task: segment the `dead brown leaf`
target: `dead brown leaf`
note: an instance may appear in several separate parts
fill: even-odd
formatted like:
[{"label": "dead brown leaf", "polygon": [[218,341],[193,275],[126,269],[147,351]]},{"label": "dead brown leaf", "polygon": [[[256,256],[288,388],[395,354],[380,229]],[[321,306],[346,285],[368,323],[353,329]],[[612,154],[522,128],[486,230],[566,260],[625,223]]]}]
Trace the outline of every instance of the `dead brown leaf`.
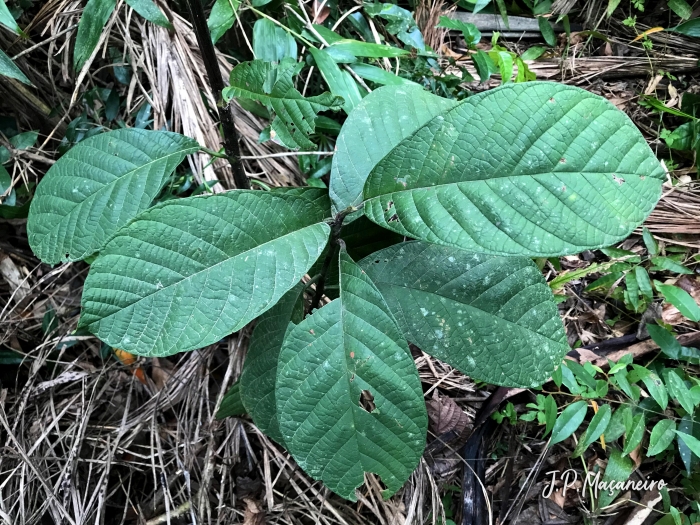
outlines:
[{"label": "dead brown leaf", "polygon": [[243,525],[264,525],[266,522],[265,513],[262,507],[259,503],[254,500],[249,498],[245,498],[244,502],[246,506]]},{"label": "dead brown leaf", "polygon": [[467,415],[456,403],[452,398],[448,397],[440,398],[436,395],[427,402],[430,429],[436,436],[440,436],[448,432],[453,432],[457,436],[461,435],[464,431],[469,421]]},{"label": "dead brown leaf", "polygon": [[319,0],[314,0],[313,7],[313,15],[315,23],[322,24],[326,20],[330,13],[330,9],[327,4],[327,1],[323,1],[319,2]]}]

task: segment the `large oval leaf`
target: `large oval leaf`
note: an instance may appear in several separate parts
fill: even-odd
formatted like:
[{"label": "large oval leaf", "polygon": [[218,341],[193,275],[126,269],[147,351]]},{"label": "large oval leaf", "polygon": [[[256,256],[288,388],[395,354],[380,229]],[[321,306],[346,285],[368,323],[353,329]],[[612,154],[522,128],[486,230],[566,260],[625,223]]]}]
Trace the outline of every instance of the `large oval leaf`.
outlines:
[{"label": "large oval leaf", "polygon": [[330,208],[327,197],[319,190],[310,190],[300,194],[238,190],[220,194],[169,201],[144,212],[111,239],[91,267],[83,291],[81,323],[108,344],[138,355],[163,356],[208,345],[239,329],[271,307],[304,276],[326,245],[330,227],[322,222]]},{"label": "large oval leaf", "polygon": [[333,158],[329,191],[335,211],[341,211],[351,206],[356,206],[362,202],[362,191],[366,180],[375,165],[400,142],[436,116],[456,105],[457,101],[442,98],[425,91],[421,86],[395,85],[375,90],[359,102],[344,124],[336,142],[336,152]]},{"label": "large oval leaf", "polygon": [[316,311],[290,331],[280,354],[276,391],[279,423],[285,444],[299,465],[312,476],[346,499],[356,500],[355,489],[363,482],[365,471],[380,474],[389,495],[399,489],[417,465],[423,451],[427,426],[427,416],[418,374],[406,343],[379,292],[360,268],[343,252],[340,257],[340,297]]},{"label": "large oval leaf", "polygon": [[284,443],[278,424],[275,390],[279,355],[287,333],[303,319],[303,293],[306,285],[302,281],[282,297],[278,303],[259,318],[252,335],[240,379],[241,398],[244,406],[258,428],[271,438],[282,444]]},{"label": "large oval leaf", "polygon": [[663,168],[631,121],[608,101],[579,88],[549,82],[532,82],[505,86],[467,99],[454,108],[436,117],[394,148],[374,168],[364,187],[365,215],[376,223],[403,235],[483,253],[514,255],[550,256],[610,245],[626,237],[646,218],[659,198],[665,173]]},{"label": "large oval leaf", "polygon": [[80,260],[98,251],[111,235],[139,213],[149,207],[179,163],[188,155],[197,151],[200,147],[194,140],[174,133],[131,128],[112,131],[86,139],[74,147],[50,168],[37,188],[31,205],[27,228],[30,245],[37,256],[46,263]]},{"label": "large oval leaf", "polygon": [[509,257],[474,254],[455,248],[415,241],[391,246],[366,257],[359,263],[382,294],[407,339],[427,353],[440,359],[473,378],[494,384],[527,388],[540,385],[551,375],[569,349],[561,320],[551,292],[535,264],[526,257]]}]

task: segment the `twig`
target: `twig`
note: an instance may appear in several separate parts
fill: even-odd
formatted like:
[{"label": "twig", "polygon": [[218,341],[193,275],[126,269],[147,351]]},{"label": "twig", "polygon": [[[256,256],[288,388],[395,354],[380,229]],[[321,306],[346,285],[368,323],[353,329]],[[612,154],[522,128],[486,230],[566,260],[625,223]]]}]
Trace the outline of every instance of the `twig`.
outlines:
[{"label": "twig", "polygon": [[349,211],[345,210],[337,214],[331,226],[331,233],[328,251],[319,275],[315,293],[309,309],[309,313],[318,307],[324,292],[326,277],[331,264],[334,259],[339,247],[338,241],[343,222]]},{"label": "twig", "polygon": [[212,42],[201,0],[186,0],[192,19],[193,27],[202,56],[211,88],[216,101],[224,138],[224,148],[233,173],[234,182],[237,188],[250,189],[250,183],[243,169],[240,156],[240,151],[232,106],[224,103],[222,96],[222,92],[225,86],[216,55],[216,51]]},{"label": "twig", "polygon": [[12,57],[13,62],[14,61],[38,48],[59,38],[66,33],[67,33],[78,27],[78,24],[74,24],[63,30],[53,35],[49,38],[38,43],[24,50]]},{"label": "twig", "polygon": [[146,522],[146,525],[159,525],[165,523],[169,523],[171,519],[179,518],[185,514],[189,511],[191,507],[191,503],[187,501],[171,511],[162,515],[156,517]]},{"label": "twig", "polygon": [[482,491],[477,489],[477,485],[483,485],[484,467],[482,449],[482,437],[491,434],[493,421],[488,418],[498,409],[501,402],[515,394],[523,391],[523,389],[503,387],[498,387],[484,402],[475,417],[473,430],[462,451],[464,462],[462,486],[462,525],[480,525],[484,522],[487,505]]}]

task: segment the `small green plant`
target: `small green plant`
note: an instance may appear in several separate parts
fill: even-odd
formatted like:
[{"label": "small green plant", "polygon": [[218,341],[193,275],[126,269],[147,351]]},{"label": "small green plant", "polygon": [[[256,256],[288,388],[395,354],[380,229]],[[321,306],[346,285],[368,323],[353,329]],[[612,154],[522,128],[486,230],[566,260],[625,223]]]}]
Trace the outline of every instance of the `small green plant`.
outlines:
[{"label": "small green plant", "polygon": [[[651,461],[673,462],[678,457],[685,470],[681,484],[689,500],[696,499],[698,492],[697,483],[700,460],[700,382],[684,362],[697,362],[696,358],[678,355],[670,358],[681,361],[681,366],[668,366],[658,359],[645,367],[633,363],[633,356],[628,354],[616,362],[608,361],[608,372],[595,365],[568,360],[551,376],[557,390],[537,395],[535,403],[528,403],[525,411],[519,414],[511,402],[492,417],[499,423],[507,420],[513,425],[518,420],[526,422],[535,421],[544,428],[543,438],[550,437],[550,446],[564,441],[579,431],[572,458],[583,456],[596,442],[607,453],[609,464],[602,479],[627,482],[636,467],[629,455],[645,456]],[[600,509],[612,503],[620,490],[601,492],[593,507]],[[665,340],[658,336],[662,349],[670,344],[668,337],[680,346],[670,332]],[[555,397],[567,400],[559,414]],[[666,330],[655,325],[649,325],[650,329]],[[589,407],[592,415],[586,424]]]},{"label": "small green plant", "polygon": [[[389,494],[399,489],[419,462],[426,441],[427,419],[422,388],[408,342],[475,378],[495,384],[525,387],[538,386],[555,372],[568,348],[555,301],[532,257],[550,257],[610,245],[626,237],[646,218],[659,198],[665,172],[634,125],[608,101],[578,88],[547,82],[512,84],[460,101],[439,98],[414,85],[387,86],[374,91],[352,105],[327,94],[307,101],[289,84],[289,74],[255,62],[235,69],[228,97],[250,92],[276,116],[272,126],[285,143],[304,144],[317,112],[342,106],[350,113],[338,137],[331,167],[329,192],[318,188],[246,190],[166,200],[152,207],[181,160],[200,149],[192,139],[166,132],[124,128],[84,139],[57,161],[37,187],[28,222],[29,241],[36,255],[49,264],[95,257],[84,285],[80,324],[110,346],[143,356],[165,356],[210,345],[257,319],[243,373],[225,402],[228,413],[245,410],[263,431],[285,447],[304,470],[344,498],[353,499],[366,471],[380,474]],[[311,306],[304,292],[316,284]]]}]

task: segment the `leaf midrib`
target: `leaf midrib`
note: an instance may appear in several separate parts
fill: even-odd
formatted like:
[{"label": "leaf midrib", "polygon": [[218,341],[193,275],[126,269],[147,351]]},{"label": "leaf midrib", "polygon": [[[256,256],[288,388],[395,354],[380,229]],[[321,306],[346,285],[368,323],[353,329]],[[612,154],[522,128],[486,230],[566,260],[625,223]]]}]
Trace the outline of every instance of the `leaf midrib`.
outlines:
[{"label": "leaf midrib", "polygon": [[[512,178],[529,177],[557,176],[561,175],[572,176],[596,175],[605,176],[613,174],[625,177],[634,177],[654,180],[662,182],[663,179],[650,175],[635,173],[619,172],[577,171],[565,172],[550,171],[526,174],[508,174],[500,175],[496,174],[487,178],[470,180],[453,181],[439,184],[414,186],[410,188],[393,190],[369,196],[363,195],[364,200],[367,201],[389,195],[409,193],[415,190],[439,188],[460,184],[483,183],[495,180]],[[369,184],[370,180],[368,178],[365,187]]]}]

